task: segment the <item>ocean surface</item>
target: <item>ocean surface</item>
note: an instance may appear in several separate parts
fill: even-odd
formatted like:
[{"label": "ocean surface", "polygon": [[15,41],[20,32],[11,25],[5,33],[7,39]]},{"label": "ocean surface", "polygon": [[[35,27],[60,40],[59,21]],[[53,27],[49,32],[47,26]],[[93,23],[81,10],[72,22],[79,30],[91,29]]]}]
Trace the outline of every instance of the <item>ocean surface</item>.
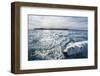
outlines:
[{"label": "ocean surface", "polygon": [[86,30],[74,30],[70,29],[64,30],[42,30],[44,29],[40,30],[30,29],[28,31],[28,59],[29,61],[36,60],[54,60],[69,59],[77,59],[81,58],[82,59],[84,58],[88,58],[88,31]]}]

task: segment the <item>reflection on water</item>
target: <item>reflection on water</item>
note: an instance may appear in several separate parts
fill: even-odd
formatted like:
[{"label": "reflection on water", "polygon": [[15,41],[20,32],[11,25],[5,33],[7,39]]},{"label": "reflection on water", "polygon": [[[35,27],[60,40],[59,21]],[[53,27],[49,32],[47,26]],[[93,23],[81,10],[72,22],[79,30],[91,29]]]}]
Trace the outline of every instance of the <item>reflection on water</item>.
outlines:
[{"label": "reflection on water", "polygon": [[88,46],[87,43],[88,45],[87,40],[88,40],[87,31],[83,30],[84,31],[72,30],[29,30],[28,41],[28,60],[49,60],[56,59],[54,60],[61,59],[68,59],[83,58],[87,58],[87,54],[88,50],[87,51]]}]

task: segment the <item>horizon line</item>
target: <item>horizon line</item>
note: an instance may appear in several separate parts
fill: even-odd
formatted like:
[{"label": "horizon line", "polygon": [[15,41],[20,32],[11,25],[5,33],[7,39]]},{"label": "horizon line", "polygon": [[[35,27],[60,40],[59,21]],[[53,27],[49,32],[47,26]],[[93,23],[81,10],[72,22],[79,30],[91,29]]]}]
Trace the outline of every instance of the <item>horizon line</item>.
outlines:
[{"label": "horizon line", "polygon": [[30,30],[71,30],[84,31],[89,31],[87,30],[81,29],[83,30],[79,29],[71,29],[67,28],[69,29],[63,28],[35,28]]}]

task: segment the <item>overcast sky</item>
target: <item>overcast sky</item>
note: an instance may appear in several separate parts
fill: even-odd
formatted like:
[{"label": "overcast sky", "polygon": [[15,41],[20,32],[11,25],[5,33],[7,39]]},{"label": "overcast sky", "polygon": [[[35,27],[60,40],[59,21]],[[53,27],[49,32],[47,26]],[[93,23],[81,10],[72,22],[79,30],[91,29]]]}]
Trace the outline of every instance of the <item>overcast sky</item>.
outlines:
[{"label": "overcast sky", "polygon": [[70,16],[47,16],[33,15],[29,15],[28,19],[29,23],[28,21],[29,24],[28,25],[29,29],[40,28],[63,28],[66,29],[64,28],[69,29],[74,29],[87,30],[88,22],[88,17],[84,17]]}]

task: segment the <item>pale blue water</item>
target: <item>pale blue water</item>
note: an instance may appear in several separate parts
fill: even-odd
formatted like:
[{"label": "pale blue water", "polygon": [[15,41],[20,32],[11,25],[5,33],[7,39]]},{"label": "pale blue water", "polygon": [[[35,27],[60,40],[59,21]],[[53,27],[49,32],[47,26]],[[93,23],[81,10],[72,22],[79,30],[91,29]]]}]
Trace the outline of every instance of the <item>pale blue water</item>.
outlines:
[{"label": "pale blue water", "polygon": [[87,58],[88,56],[88,31],[86,30],[29,30],[28,33],[28,60],[51,60],[66,59],[72,59],[83,58]]}]

